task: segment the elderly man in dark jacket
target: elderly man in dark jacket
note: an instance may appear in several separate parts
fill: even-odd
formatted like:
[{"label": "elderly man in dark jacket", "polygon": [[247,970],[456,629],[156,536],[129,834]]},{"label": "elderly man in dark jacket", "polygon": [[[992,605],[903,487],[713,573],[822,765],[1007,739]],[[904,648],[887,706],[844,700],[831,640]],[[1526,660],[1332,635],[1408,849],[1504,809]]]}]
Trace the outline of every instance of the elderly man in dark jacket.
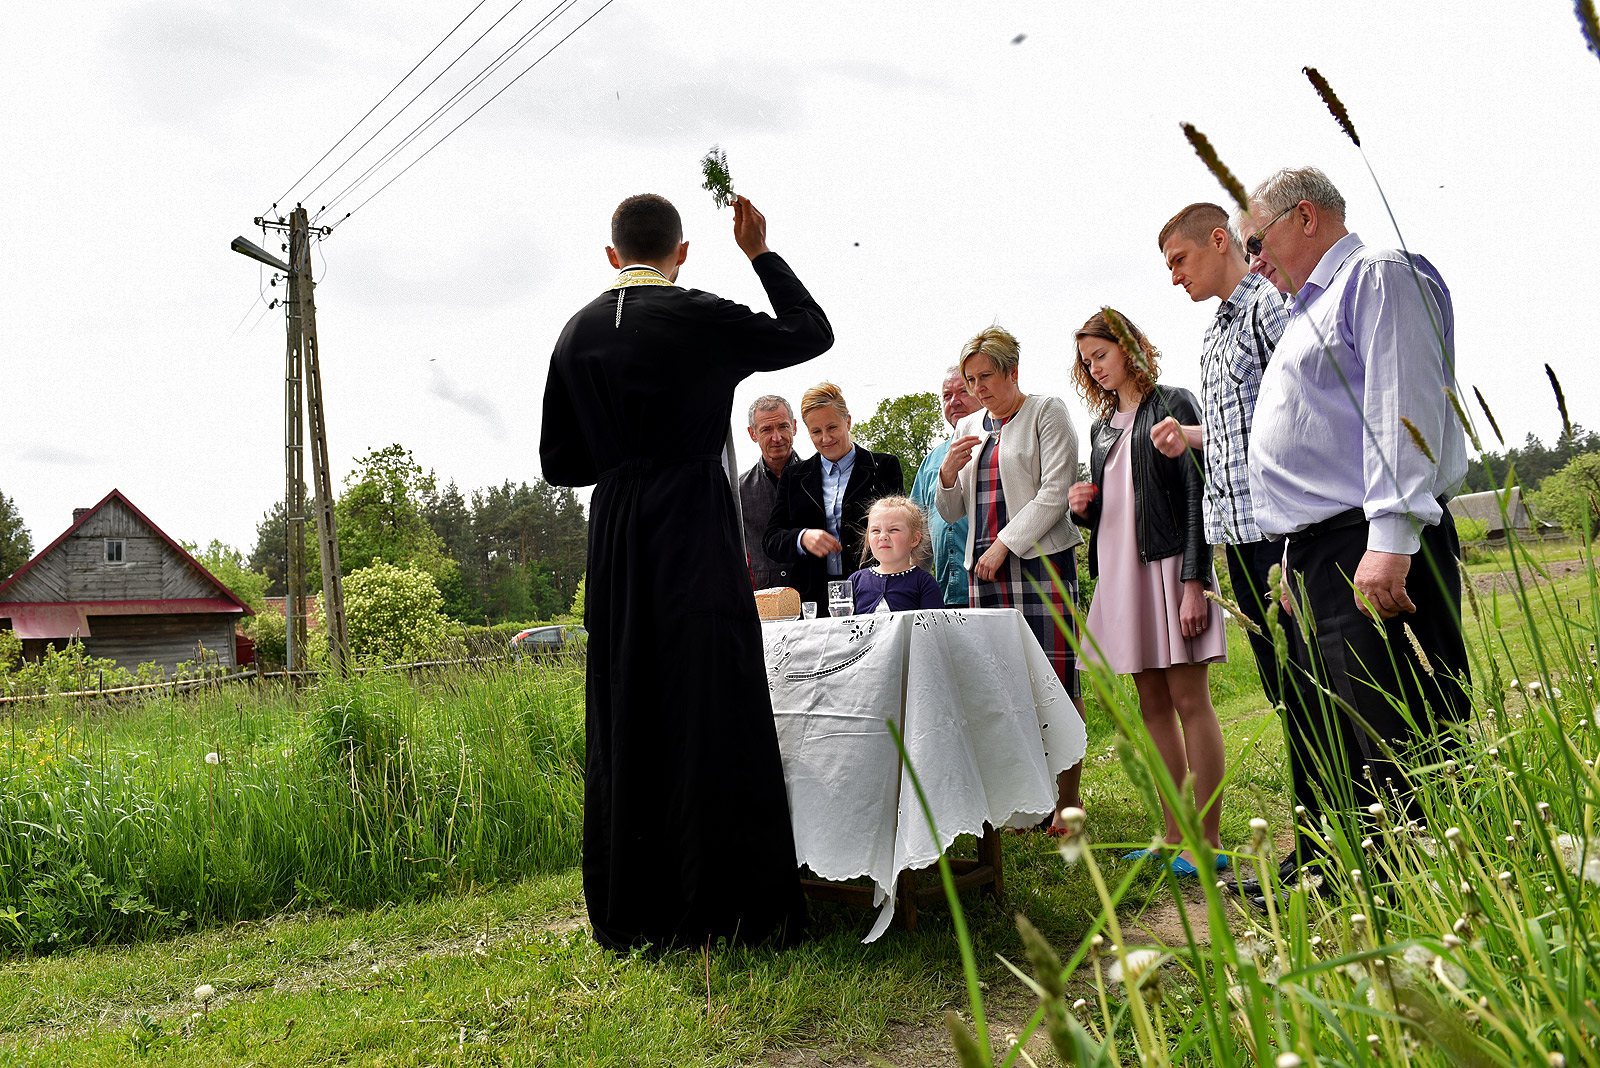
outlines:
[{"label": "elderly man in dark jacket", "polygon": [[739,480],[745,546],[755,590],[791,586],[796,583],[790,564],[772,559],[764,550],[763,539],[776,498],[779,479],[786,469],[799,462],[793,446],[798,424],[789,403],[781,396],[765,395],[753,402],[749,410],[747,432],[761,450],[761,458]]}]

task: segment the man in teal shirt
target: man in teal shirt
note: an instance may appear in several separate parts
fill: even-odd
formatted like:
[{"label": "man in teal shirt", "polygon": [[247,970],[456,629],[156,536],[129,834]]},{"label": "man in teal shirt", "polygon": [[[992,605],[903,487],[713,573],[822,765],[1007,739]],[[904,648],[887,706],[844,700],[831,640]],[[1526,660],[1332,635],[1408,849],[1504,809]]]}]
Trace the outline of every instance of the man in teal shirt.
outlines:
[{"label": "man in teal shirt", "polygon": [[[942,591],[946,607],[968,607],[968,575],[964,566],[968,521],[965,517],[954,523],[944,522],[934,503],[934,493],[938,484],[939,470],[951,443],[947,437],[923,460],[913,483],[911,497],[927,518],[931,538],[934,574]],[[947,370],[941,389],[942,414],[953,428],[959,419],[978,410],[980,403],[967,391],[958,366]]]}]

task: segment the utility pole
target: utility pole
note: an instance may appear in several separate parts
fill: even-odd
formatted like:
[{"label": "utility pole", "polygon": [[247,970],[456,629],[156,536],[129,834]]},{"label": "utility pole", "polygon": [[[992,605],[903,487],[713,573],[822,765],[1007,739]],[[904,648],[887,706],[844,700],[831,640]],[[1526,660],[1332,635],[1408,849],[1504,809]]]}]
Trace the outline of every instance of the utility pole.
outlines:
[{"label": "utility pole", "polygon": [[[305,534],[304,430],[309,409],[314,514],[316,518],[323,583],[324,624],[334,669],[341,675],[348,671],[348,641],[338,550],[318,352],[310,245],[312,233],[304,207],[297,206],[287,221],[257,218],[257,226],[288,232],[288,263],[271,255],[243,237],[235,238],[232,249],[284,272],[288,279],[285,390],[285,442],[287,542],[286,595],[287,667],[293,672],[304,665],[306,645]],[[324,236],[329,228],[319,228]]]},{"label": "utility pole", "polygon": [[[297,206],[290,220],[290,343],[293,348],[297,335],[310,417],[314,507],[316,516],[323,585],[324,623],[334,669],[342,676],[348,671],[348,640],[337,539],[319,361],[310,250],[310,230],[305,208]],[[297,315],[299,330],[293,323]]]}]

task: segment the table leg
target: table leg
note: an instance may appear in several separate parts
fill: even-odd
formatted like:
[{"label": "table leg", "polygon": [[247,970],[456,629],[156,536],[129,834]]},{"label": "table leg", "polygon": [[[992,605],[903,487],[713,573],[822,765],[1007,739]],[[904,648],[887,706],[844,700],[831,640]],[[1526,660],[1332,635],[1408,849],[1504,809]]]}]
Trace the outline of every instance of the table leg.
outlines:
[{"label": "table leg", "polygon": [[993,881],[987,888],[997,902],[1003,898],[1003,871],[1001,837],[991,824],[985,821],[983,834],[979,839],[977,845],[977,857],[980,865],[990,866],[993,870]]},{"label": "table leg", "polygon": [[903,919],[908,932],[915,932],[917,926],[918,910],[918,903],[914,872],[907,870],[898,875],[897,896],[897,912]]}]

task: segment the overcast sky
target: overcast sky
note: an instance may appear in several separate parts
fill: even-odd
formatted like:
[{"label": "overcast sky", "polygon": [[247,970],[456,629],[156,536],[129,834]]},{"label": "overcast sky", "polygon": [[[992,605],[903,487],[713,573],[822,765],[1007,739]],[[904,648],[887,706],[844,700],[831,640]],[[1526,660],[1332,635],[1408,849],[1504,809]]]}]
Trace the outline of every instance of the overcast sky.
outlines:
[{"label": "overcast sky", "polygon": [[[848,3],[614,2],[540,65],[322,243],[314,264],[330,446],[340,480],[360,453],[395,442],[462,489],[538,477],[539,410],[550,349],[564,321],[612,279],[603,255],[610,209],[632,192],[659,191],[680,206],[691,247],[682,282],[765,308],[764,294],[699,180],[698,159],[714,141],[726,150],[736,186],[768,215],[770,238],[831,316],[838,343],[812,364],[746,380],[737,411],[762,392],[797,395],[824,377],[841,384],[858,419],[885,397],[934,388],[966,337],[996,320],[1021,338],[1023,389],[1067,397],[1084,439],[1089,421],[1069,382],[1073,330],[1106,302],[1138,321],[1164,355],[1163,380],[1195,387],[1198,344],[1212,311],[1171,288],[1154,237],[1176,208],[1223,194],[1183,140],[1178,123],[1194,121],[1248,186],[1282,165],[1319,164],[1348,197],[1351,227],[1372,243],[1396,243],[1372,180],[1299,71],[1318,66],[1346,102],[1410,247],[1435,261],[1454,294],[1460,379],[1483,390],[1513,444],[1530,431],[1550,442],[1560,423],[1541,364],[1556,367],[1576,421],[1600,426],[1586,212],[1600,155],[1600,62],[1585,51],[1570,0],[1481,3]],[[1,289],[0,490],[15,498],[39,548],[115,486],[176,538],[252,546],[256,521],[282,492],[283,315],[266,311],[266,272],[227,248],[266,209],[473,6],[470,0],[357,4],[328,0],[8,4]],[[549,9],[546,0],[489,0],[382,109],[299,188],[303,194],[497,17],[515,10],[423,98],[307,203],[320,207]],[[485,97],[604,2],[581,0],[465,105]],[[356,205],[448,126],[441,124],[329,215]],[[671,449],[673,410],[660,412],[663,448]]]}]

